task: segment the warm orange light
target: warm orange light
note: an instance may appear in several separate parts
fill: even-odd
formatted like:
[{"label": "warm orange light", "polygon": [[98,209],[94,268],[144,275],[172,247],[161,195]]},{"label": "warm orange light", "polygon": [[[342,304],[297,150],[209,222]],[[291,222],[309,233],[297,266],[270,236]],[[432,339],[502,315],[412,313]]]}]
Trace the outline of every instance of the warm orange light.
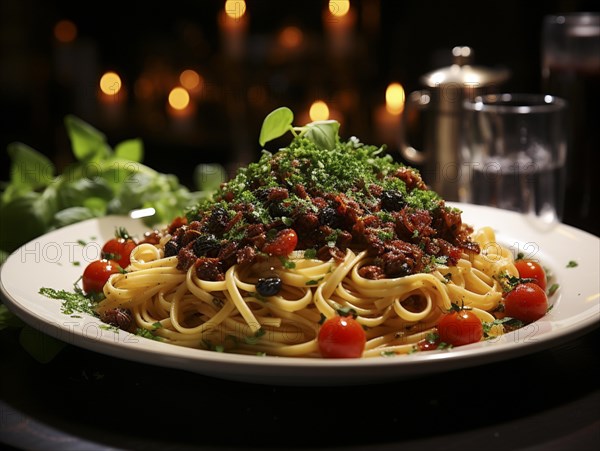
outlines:
[{"label": "warm orange light", "polygon": [[77,35],[77,27],[72,21],[64,19],[66,20],[61,20],[55,24],[54,29],[54,35],[57,41],[64,43],[69,43],[74,41]]},{"label": "warm orange light", "polygon": [[405,94],[404,89],[401,84],[397,83],[391,83],[386,90],[386,107],[387,111],[391,114],[398,115],[402,113],[404,108],[405,100]]},{"label": "warm orange light", "polygon": [[294,26],[286,26],[281,32],[279,37],[282,45],[287,48],[294,48],[298,47],[301,43],[303,39],[303,33],[298,27]]},{"label": "warm orange light", "polygon": [[116,95],[120,91],[122,86],[121,79],[117,73],[113,72],[106,72],[101,78],[99,84],[102,92],[107,95]]},{"label": "warm orange light", "polygon": [[329,0],[329,10],[332,15],[336,17],[343,17],[349,12],[350,8],[350,0]]},{"label": "warm orange light", "polygon": [[309,116],[312,121],[316,121],[325,120],[329,119],[329,108],[325,102],[321,100],[316,100],[318,101],[313,102],[309,110]]},{"label": "warm orange light", "polygon": [[194,91],[200,87],[202,83],[202,79],[199,74],[195,71],[191,69],[187,69],[182,72],[179,77],[180,82],[182,86],[186,89],[190,91]]},{"label": "warm orange light", "polygon": [[189,105],[190,101],[190,97],[188,92],[182,87],[174,87],[170,92],[168,98],[168,102],[171,107],[176,110],[183,110]]},{"label": "warm orange light", "polygon": [[239,19],[245,15],[246,9],[246,4],[244,0],[227,0],[225,3],[224,10],[226,15],[233,19]]}]

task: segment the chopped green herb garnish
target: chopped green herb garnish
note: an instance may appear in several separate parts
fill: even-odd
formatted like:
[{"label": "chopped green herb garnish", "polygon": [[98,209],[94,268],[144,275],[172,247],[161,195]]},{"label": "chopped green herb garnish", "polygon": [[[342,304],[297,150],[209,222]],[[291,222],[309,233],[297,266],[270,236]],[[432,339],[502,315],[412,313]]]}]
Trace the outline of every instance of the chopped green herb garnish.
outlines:
[{"label": "chopped green herb garnish", "polygon": [[150,330],[142,328],[138,328],[134,331],[135,335],[154,340],[159,341],[163,341],[163,338],[154,334]]},{"label": "chopped green herb garnish", "polygon": [[117,327],[112,325],[106,324],[101,324],[97,327],[102,330],[112,331],[115,333],[117,333],[121,330]]},{"label": "chopped green herb garnish", "polygon": [[357,317],[357,311],[354,309],[350,307],[345,306],[337,309],[336,308],[336,312],[341,316],[351,316],[355,318]]},{"label": "chopped green herb garnish", "polygon": [[576,261],[572,260],[568,262],[566,266],[568,268],[573,268],[578,266],[578,263]]},{"label": "chopped green herb garnish", "polygon": [[289,269],[294,269],[296,266],[296,264],[292,261],[284,257],[280,257],[280,260],[284,268]]},{"label": "chopped green herb garnish", "polygon": [[265,335],[265,330],[261,328],[261,329],[257,330],[253,336],[248,336],[244,337],[244,342],[247,344],[252,345],[258,343],[261,337]]},{"label": "chopped green herb garnish", "polygon": [[503,326],[505,333],[520,328],[524,326],[523,322],[517,319],[508,316],[503,318],[494,320],[493,322],[483,322],[483,335],[484,339],[491,338],[489,334],[492,327],[500,325]]},{"label": "chopped green herb garnish", "polygon": [[50,288],[44,287],[39,290],[39,293],[52,299],[62,300],[61,312],[68,315],[75,313],[86,313],[91,315],[95,315],[94,308],[96,303],[91,298],[87,297],[82,293],[76,292],[71,292],[64,290],[57,290]]},{"label": "chopped green herb garnish", "polygon": [[317,253],[316,249],[310,248],[311,249],[306,249],[304,252],[304,258],[307,259],[313,259],[316,257]]},{"label": "chopped green herb garnish", "polygon": [[559,284],[555,283],[551,285],[548,290],[548,296],[552,296],[557,290],[559,288]]}]

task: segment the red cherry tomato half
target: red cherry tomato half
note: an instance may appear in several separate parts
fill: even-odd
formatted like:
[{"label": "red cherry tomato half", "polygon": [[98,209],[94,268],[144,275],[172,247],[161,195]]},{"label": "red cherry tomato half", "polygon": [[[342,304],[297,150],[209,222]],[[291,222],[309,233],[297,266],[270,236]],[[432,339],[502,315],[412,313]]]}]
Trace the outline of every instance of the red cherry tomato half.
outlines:
[{"label": "red cherry tomato half", "polygon": [[103,259],[91,262],[85,269],[82,278],[83,289],[86,294],[95,293],[101,293],[105,284],[111,275],[120,272],[120,268],[117,262],[110,260]]},{"label": "red cherry tomato half", "polygon": [[548,299],[544,290],[538,285],[534,283],[524,283],[518,285],[505,296],[504,303],[504,313],[508,316],[522,321],[527,323],[535,321],[539,319],[545,315],[548,309]]},{"label": "red cherry tomato half", "polygon": [[470,310],[462,309],[458,311],[453,311],[444,315],[437,325],[440,341],[455,346],[459,346],[477,342],[481,340],[483,336],[483,326],[481,320]]},{"label": "red cherry tomato half", "polygon": [[326,358],[356,358],[361,357],[365,347],[366,341],[366,335],[364,330],[360,324],[352,317],[340,316],[336,316],[326,320],[322,325],[319,331],[318,338],[318,344],[321,355]]},{"label": "red cherry tomato half", "polygon": [[547,281],[545,270],[543,268],[539,263],[533,260],[524,259],[520,259],[515,261],[515,266],[519,273],[519,277],[523,279],[533,279],[533,282],[540,286],[544,290],[546,289]]},{"label": "red cherry tomato half", "polygon": [[102,249],[102,257],[105,259],[114,260],[123,268],[127,267],[130,263],[130,257],[132,250],[136,247],[136,243],[132,239],[118,238],[113,238],[105,243]]},{"label": "red cherry tomato half", "polygon": [[288,255],[295,250],[298,241],[298,237],[296,233],[293,229],[287,228],[278,232],[273,239],[267,242],[263,247],[263,252],[267,253],[274,256],[284,256]]}]

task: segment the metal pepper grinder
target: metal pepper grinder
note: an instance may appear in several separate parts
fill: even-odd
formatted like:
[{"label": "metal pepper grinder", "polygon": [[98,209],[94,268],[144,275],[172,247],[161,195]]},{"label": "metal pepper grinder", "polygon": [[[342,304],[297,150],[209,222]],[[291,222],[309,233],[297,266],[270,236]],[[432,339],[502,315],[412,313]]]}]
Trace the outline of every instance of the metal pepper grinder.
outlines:
[{"label": "metal pepper grinder", "polygon": [[[426,88],[413,92],[408,96],[401,129],[400,152],[403,158],[411,165],[418,166],[425,183],[445,199],[451,201],[459,201],[458,189],[460,178],[469,176],[467,168],[463,168],[460,160],[463,120],[463,100],[481,95],[499,92],[499,86],[508,79],[511,73],[506,69],[494,69],[470,65],[473,59],[473,51],[470,47],[458,46],[452,49],[453,64],[425,74],[419,80]],[[406,134],[411,123],[407,118],[415,116],[419,116],[420,129],[423,139],[423,149],[417,149],[407,142]]]}]

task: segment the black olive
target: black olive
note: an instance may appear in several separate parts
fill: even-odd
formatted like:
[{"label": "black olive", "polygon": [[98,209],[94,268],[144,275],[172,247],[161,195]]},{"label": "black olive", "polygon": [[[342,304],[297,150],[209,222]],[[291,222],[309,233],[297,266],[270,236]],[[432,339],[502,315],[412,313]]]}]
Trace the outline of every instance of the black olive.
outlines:
[{"label": "black olive", "polygon": [[111,325],[119,328],[126,331],[130,331],[134,325],[134,321],[133,316],[128,309],[118,308],[114,308],[100,314],[100,319],[104,322]]},{"label": "black olive", "polygon": [[194,254],[198,257],[207,256],[211,256],[210,254],[216,254],[220,248],[220,243],[213,234],[208,234],[206,235],[201,235],[194,243],[193,248]]},{"label": "black olive", "polygon": [[268,200],[269,192],[269,188],[264,187],[260,187],[253,191],[253,195],[260,201],[265,202]]},{"label": "black olive", "polygon": [[406,206],[406,202],[401,192],[393,190],[385,190],[381,195],[381,209],[388,211],[397,211],[401,210]]},{"label": "black olive", "polygon": [[229,216],[227,211],[223,208],[217,207],[213,209],[207,223],[206,229],[212,233],[221,233],[225,228],[229,220]]},{"label": "black olive", "polygon": [[257,281],[256,285],[256,289],[258,293],[262,296],[271,296],[275,295],[279,293],[282,287],[282,280],[278,277],[269,277],[267,278],[261,278]]},{"label": "black olive", "polygon": [[165,257],[169,257],[177,255],[179,251],[179,246],[178,242],[174,239],[170,239],[165,245],[164,251],[164,255]]},{"label": "black olive", "polygon": [[274,218],[279,217],[284,217],[282,216],[288,217],[292,212],[291,208],[279,202],[273,202],[268,204],[268,209],[269,215]]},{"label": "black olive", "polygon": [[321,212],[319,216],[319,221],[321,225],[326,225],[335,228],[339,226],[339,216],[337,212],[334,208],[330,207],[325,207]]}]

